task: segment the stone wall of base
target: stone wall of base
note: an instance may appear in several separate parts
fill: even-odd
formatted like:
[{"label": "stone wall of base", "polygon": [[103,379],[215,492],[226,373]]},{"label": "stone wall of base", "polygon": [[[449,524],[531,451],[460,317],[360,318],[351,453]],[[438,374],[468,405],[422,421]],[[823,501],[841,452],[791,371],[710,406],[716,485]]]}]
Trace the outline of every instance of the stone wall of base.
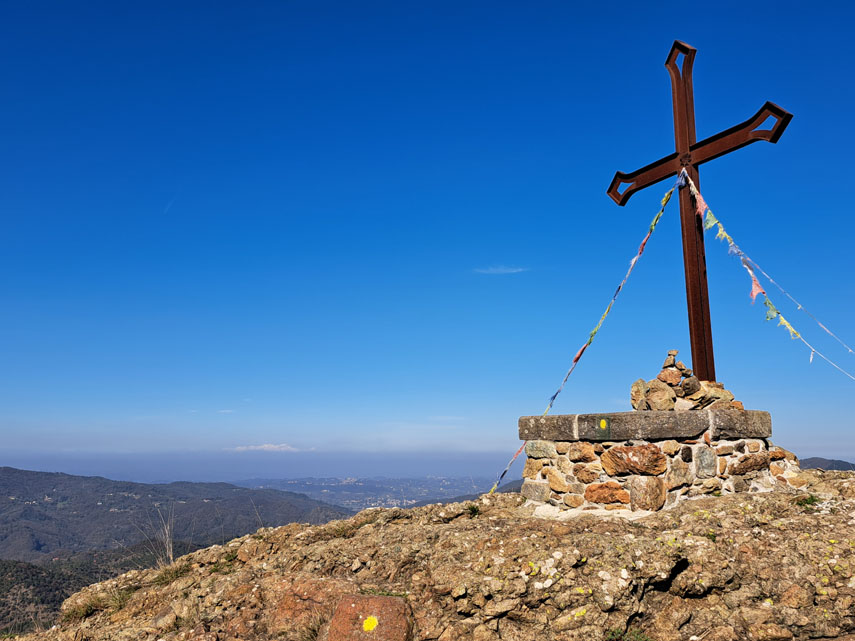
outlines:
[{"label": "stone wall of base", "polygon": [[567,509],[647,510],[652,511],[671,507],[681,500],[704,495],[770,491],[776,486],[799,487],[803,484],[797,457],[764,438],[733,438],[713,440],[713,435],[722,435],[711,428],[695,438],[615,441],[566,441],[534,440],[527,443],[522,494],[532,501],[548,503]]}]

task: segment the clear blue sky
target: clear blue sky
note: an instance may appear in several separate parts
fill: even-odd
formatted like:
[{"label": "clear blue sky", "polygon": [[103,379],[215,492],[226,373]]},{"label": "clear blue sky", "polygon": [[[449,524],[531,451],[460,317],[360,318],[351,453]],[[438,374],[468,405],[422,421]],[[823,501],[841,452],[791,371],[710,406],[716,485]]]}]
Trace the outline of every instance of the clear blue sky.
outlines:
[{"label": "clear blue sky", "polygon": [[[381,455],[413,461],[412,473],[427,473],[449,453],[481,452],[478,474],[492,474],[517,447],[516,418],[540,412],[611,296],[668,185],[653,186],[619,209],[604,193],[615,170],[630,171],[673,151],[670,85],[663,62],[675,37],[699,48],[694,70],[698,138],[748,119],[768,98],[796,115],[779,144],[758,143],[702,167],[701,186],[708,203],[742,247],[832,329],[853,343],[851,164],[855,10],[850,3],[699,3],[319,2],[237,3],[5,3],[0,11],[2,248],[0,255],[0,428],[7,464],[58,468],[75,457],[114,462],[129,454],[185,460],[186,470],[206,457],[217,465],[195,476],[235,478],[256,459],[240,447],[285,444],[302,452],[266,453],[283,477],[311,458],[315,476],[382,470]],[[749,302],[750,281],[726,248],[708,237],[708,266],[718,377],[750,408],[771,410],[775,441],[802,454],[855,459],[854,383],[816,359]],[[668,348],[690,360],[677,206],[672,204],[612,314],[555,406],[554,413],[626,410],[632,380],[654,377]],[[809,319],[769,293],[804,336],[852,371],[855,357],[827,341]],[[349,465],[323,466],[326,454]]]}]

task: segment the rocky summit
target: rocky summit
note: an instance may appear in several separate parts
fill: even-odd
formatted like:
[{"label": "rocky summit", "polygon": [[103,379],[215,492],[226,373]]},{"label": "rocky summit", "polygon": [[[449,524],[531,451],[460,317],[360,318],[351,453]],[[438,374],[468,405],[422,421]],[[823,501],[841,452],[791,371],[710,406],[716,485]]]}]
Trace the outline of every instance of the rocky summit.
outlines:
[{"label": "rocky summit", "polygon": [[660,411],[677,410],[722,409],[744,409],[742,402],[735,400],[734,394],[725,388],[722,383],[711,381],[700,381],[683,362],[675,360],[679,350],[669,350],[660,372],[654,379],[647,381],[639,379],[632,384],[630,395],[631,406],[636,410],[656,410]]},{"label": "rocky summit", "polygon": [[804,471],[808,482],[803,488],[693,499],[666,511],[631,519],[580,514],[553,519],[535,518],[532,506],[520,495],[486,495],[473,502],[400,509],[368,509],[351,518],[316,526],[295,524],[261,530],[228,543],[191,553],[168,567],[131,572],[80,591],[63,603],[61,624],[25,638],[29,641],[216,641],[285,639],[294,641],[395,640],[482,641],[648,639],[652,641],[766,641],[821,638],[855,640],[855,473]]}]

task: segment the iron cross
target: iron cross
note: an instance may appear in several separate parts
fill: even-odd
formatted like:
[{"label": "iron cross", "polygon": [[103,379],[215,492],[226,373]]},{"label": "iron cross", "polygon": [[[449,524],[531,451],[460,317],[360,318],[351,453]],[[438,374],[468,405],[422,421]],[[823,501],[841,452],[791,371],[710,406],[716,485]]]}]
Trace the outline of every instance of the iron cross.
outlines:
[{"label": "iron cross", "polygon": [[[694,184],[699,187],[699,165],[757,141],[778,142],[793,115],[771,102],[766,102],[760,110],[747,121],[696,143],[692,77],[692,69],[696,49],[680,41],[675,41],[665,63],[671,78],[676,149],[674,153],[631,173],[616,172],[607,193],[618,205],[623,206],[635,192],[680,173],[684,167]],[[700,380],[715,381],[715,371],[709,306],[702,220],[696,212],[689,189],[681,189],[679,193],[685,275],[693,370]]]}]

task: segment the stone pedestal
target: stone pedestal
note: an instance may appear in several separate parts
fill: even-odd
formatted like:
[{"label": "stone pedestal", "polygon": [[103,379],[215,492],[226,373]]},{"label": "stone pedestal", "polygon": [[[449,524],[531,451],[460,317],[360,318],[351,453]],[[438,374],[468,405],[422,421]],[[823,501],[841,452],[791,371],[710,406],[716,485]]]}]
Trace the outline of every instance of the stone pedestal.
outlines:
[{"label": "stone pedestal", "polygon": [[793,454],[771,444],[771,418],[768,412],[721,409],[690,411],[638,411],[614,413],[521,417],[519,421],[519,437],[527,442],[522,494],[531,500],[577,510],[656,510],[671,507],[683,499],[712,494],[771,490],[777,485],[798,487],[800,482],[798,462]]}]

